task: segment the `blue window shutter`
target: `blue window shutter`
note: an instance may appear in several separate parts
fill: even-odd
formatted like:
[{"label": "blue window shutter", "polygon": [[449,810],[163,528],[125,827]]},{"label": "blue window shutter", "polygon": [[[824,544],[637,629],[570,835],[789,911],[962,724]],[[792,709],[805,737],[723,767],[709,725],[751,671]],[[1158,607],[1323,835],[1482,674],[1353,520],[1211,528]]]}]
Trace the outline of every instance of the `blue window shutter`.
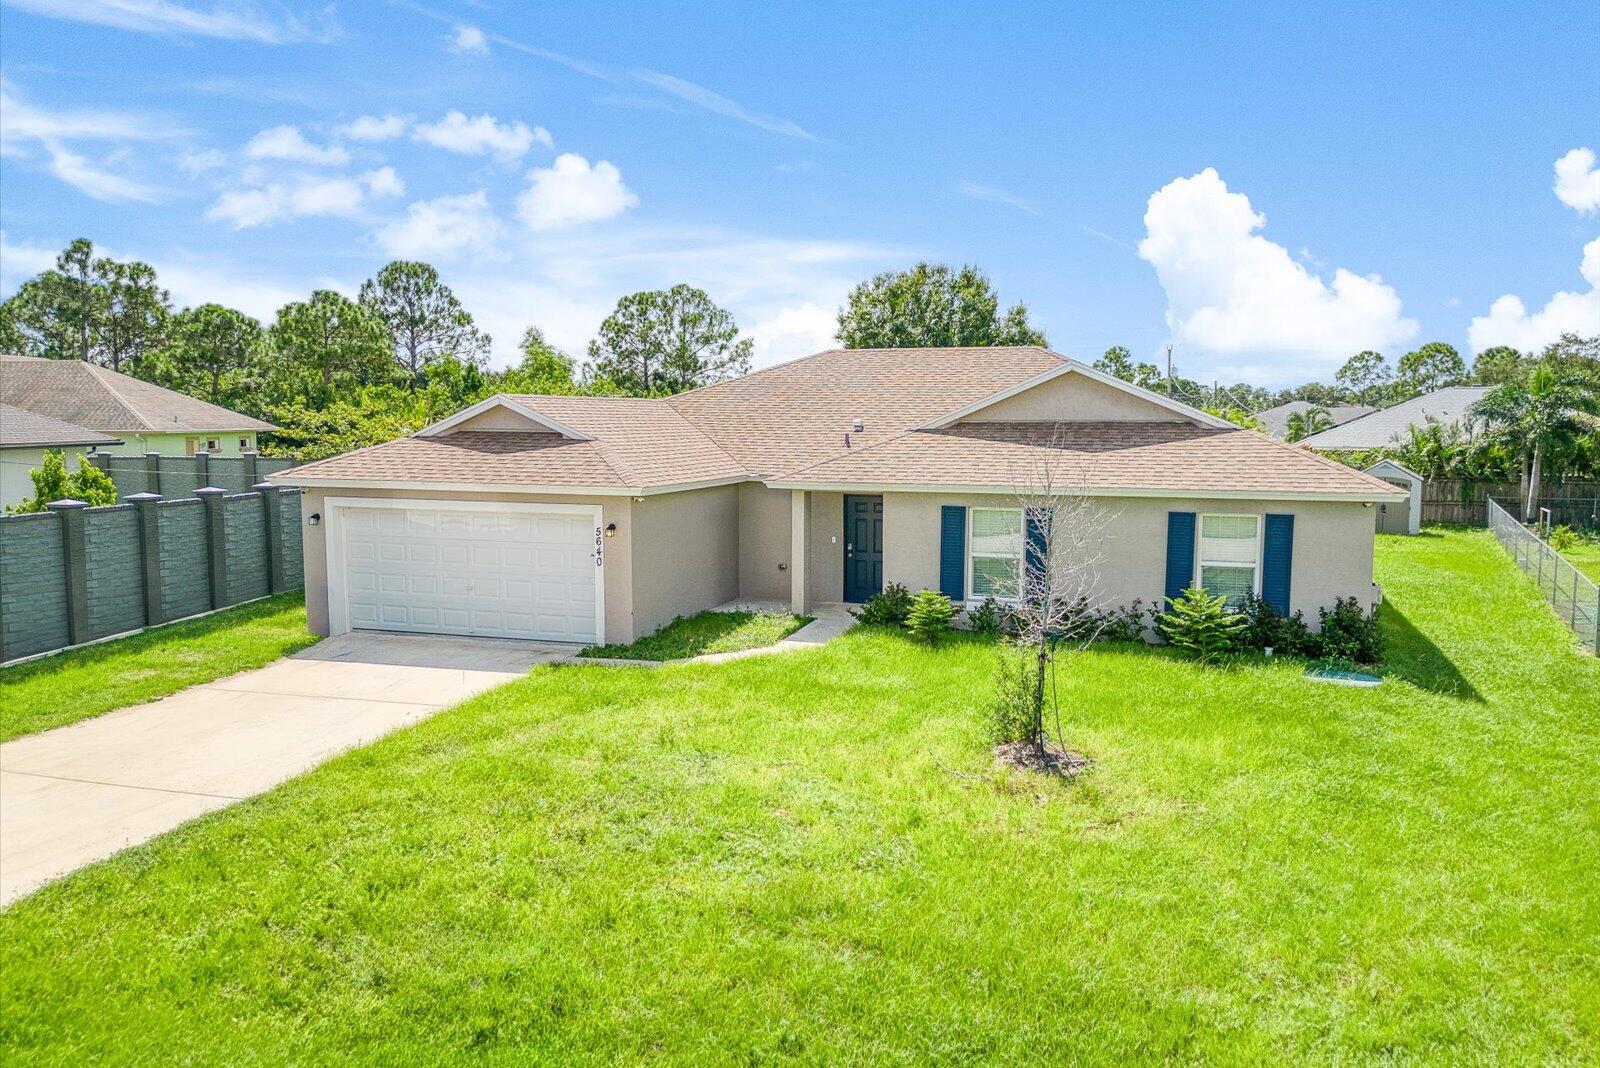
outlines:
[{"label": "blue window shutter", "polygon": [[965,600],[966,530],[966,507],[946,505],[941,507],[940,576],[940,591],[952,600],[958,603]]},{"label": "blue window shutter", "polygon": [[[1164,596],[1173,599],[1180,598],[1184,590],[1193,584],[1196,546],[1196,512],[1168,512],[1167,549]],[[1163,601],[1163,611],[1168,606]]]},{"label": "blue window shutter", "polygon": [[1287,616],[1290,609],[1294,516],[1287,514],[1269,514],[1265,516],[1263,563],[1261,598],[1278,613]]},{"label": "blue window shutter", "polygon": [[1041,513],[1024,509],[1025,534],[1024,543],[1024,564],[1023,583],[1027,596],[1043,600],[1043,590],[1033,588],[1038,584],[1042,571],[1043,556],[1048,542],[1047,527],[1052,517],[1050,510],[1046,509]]}]

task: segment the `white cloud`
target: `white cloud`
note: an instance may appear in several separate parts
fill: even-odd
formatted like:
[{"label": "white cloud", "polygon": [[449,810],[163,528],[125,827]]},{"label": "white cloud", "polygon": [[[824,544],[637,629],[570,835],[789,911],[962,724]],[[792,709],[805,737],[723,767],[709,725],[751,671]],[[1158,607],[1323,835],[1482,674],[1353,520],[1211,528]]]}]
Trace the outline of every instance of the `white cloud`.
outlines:
[{"label": "white cloud", "polygon": [[345,149],[337,145],[319,146],[308,141],[296,126],[290,125],[281,125],[259,131],[245,147],[245,153],[248,157],[258,159],[275,159],[321,165],[340,166],[348,162],[349,154]]},{"label": "white cloud", "polygon": [[581,223],[608,219],[638,204],[638,197],[625,186],[619,170],[606,160],[591,165],[583,156],[567,153],[558,156],[550,168],[536,168],[527,174],[531,184],[517,198],[517,212],[526,225],[535,230],[552,230]]},{"label": "white cloud", "polygon": [[10,87],[0,81],[0,154],[16,157],[27,156],[32,146],[43,150],[49,171],[62,181],[93,198],[111,202],[155,202],[163,198],[161,189],[125,172],[126,156],[115,154],[96,163],[80,152],[74,142],[119,142],[168,140],[185,135],[184,128],[158,118],[120,111],[89,109],[56,111],[32,105],[14,94]]},{"label": "white cloud", "polygon": [[385,166],[376,170],[368,172],[361,177],[372,197],[396,197],[404,195],[405,185],[392,167]]},{"label": "white cloud", "polygon": [[338,36],[336,27],[326,16],[319,27],[293,16],[269,19],[250,6],[237,3],[218,3],[201,10],[165,0],[4,0],[11,6],[33,14],[145,33],[245,40],[269,44],[309,40],[327,42]]},{"label": "white cloud", "polygon": [[754,323],[747,331],[754,341],[753,363],[760,366],[769,365],[797,354],[809,354],[837,346],[837,304],[827,306],[812,301],[797,305],[782,307],[774,314]]},{"label": "white cloud", "polygon": [[[1403,317],[1399,295],[1376,275],[1363,276],[1339,267],[1330,285],[1291,257],[1287,249],[1255,233],[1266,224],[1243,193],[1231,193],[1214,168],[1208,168],[1191,177],[1176,179],[1152,195],[1144,218],[1147,235],[1138,245],[1139,255],[1154,266],[1168,298],[1167,323],[1176,342],[1223,358],[1210,367],[1219,374],[1277,381],[1328,373],[1352,352],[1368,348],[1382,350],[1408,341],[1418,333],[1417,321]],[[1295,366],[1286,366],[1284,357],[1295,357]]]},{"label": "white cloud", "polygon": [[501,227],[488,203],[485,191],[479,190],[474,193],[439,197],[435,199],[415,202],[408,206],[406,216],[379,229],[374,235],[375,241],[391,256],[422,259],[451,257],[465,253],[493,255]]},{"label": "white cloud", "polygon": [[1596,165],[1596,153],[1587,147],[1579,147],[1571,150],[1554,163],[1555,178],[1554,192],[1562,203],[1584,214],[1592,213],[1600,208],[1600,169]]},{"label": "white cloud", "polygon": [[485,55],[489,53],[488,41],[483,31],[473,26],[464,24],[457,27],[451,37],[448,46],[451,51],[458,54],[474,54]]},{"label": "white cloud", "polygon": [[1525,352],[1537,352],[1564,333],[1575,333],[1585,337],[1600,335],[1600,236],[1584,246],[1579,271],[1590,287],[1588,292],[1557,291],[1541,309],[1530,314],[1520,297],[1510,294],[1501,296],[1491,304],[1487,315],[1474,317],[1468,327],[1468,341],[1475,353],[1496,345],[1508,345]]},{"label": "white cloud", "polygon": [[405,186],[392,168],[385,167],[359,176],[302,177],[293,182],[273,182],[250,188],[225,191],[206,213],[206,218],[230,223],[236,229],[246,229],[285,219],[310,216],[358,218],[369,195],[377,197],[401,196]]},{"label": "white cloud", "polygon": [[393,114],[387,114],[382,116],[361,116],[350,122],[339,127],[338,132],[341,136],[353,140],[371,142],[387,141],[403,136],[409,121],[405,117]]},{"label": "white cloud", "polygon": [[1043,214],[1034,204],[1019,195],[1003,189],[963,180],[956,185],[956,192],[960,195],[972,199],[1005,205],[1038,216]]},{"label": "white cloud", "polygon": [[460,110],[452,110],[436,123],[417,125],[412,136],[417,140],[451,152],[468,155],[492,154],[503,161],[514,161],[524,155],[535,141],[548,148],[553,142],[548,132],[542,127],[531,127],[520,121],[502,123],[486,113],[470,119]]}]

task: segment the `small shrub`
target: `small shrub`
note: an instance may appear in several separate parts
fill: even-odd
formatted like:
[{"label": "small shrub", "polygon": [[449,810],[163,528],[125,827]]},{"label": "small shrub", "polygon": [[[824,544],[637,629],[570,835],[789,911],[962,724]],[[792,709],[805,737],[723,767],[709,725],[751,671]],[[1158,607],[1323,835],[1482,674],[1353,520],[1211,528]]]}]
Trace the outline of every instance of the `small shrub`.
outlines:
[{"label": "small shrub", "polygon": [[855,613],[861,624],[905,627],[912,605],[912,596],[902,583],[891,583],[864,603],[860,611]]},{"label": "small shrub", "polygon": [[1172,610],[1158,618],[1157,627],[1169,643],[1204,662],[1210,662],[1233,650],[1241,639],[1245,628],[1244,615],[1228,610],[1225,596],[1212,597],[1203,589],[1190,587],[1179,598],[1167,598]]},{"label": "small shrub", "polygon": [[994,637],[1010,630],[1012,626],[1010,614],[994,597],[989,596],[976,608],[969,610],[967,618],[970,629],[977,634],[985,636]]},{"label": "small shrub", "polygon": [[1277,653],[1286,655],[1315,656],[1318,650],[1317,638],[1312,635],[1301,611],[1297,611],[1291,616],[1284,616],[1262,599],[1251,594],[1247,597],[1241,609],[1246,623],[1241,642],[1247,648],[1258,650],[1272,649]]},{"label": "small shrub", "polygon": [[1030,650],[1020,649],[1006,641],[1000,645],[995,695],[990,709],[989,728],[991,739],[997,745],[1031,740],[1033,730],[1034,664]]},{"label": "small shrub", "polygon": [[951,630],[955,609],[950,599],[937,591],[923,590],[914,597],[905,624],[914,637],[931,645],[936,643]]},{"label": "small shrub", "polygon": [[52,449],[45,453],[40,467],[29,472],[35,488],[33,497],[24,500],[6,509],[12,513],[46,512],[48,503],[65,499],[79,500],[90,506],[116,505],[118,501],[117,489],[110,477],[88,461],[87,457],[79,456],[79,472],[67,473],[62,450]]},{"label": "small shrub", "polygon": [[1325,660],[1347,661],[1359,664],[1378,664],[1382,662],[1382,639],[1375,612],[1367,613],[1355,597],[1337,599],[1333,609],[1320,609],[1321,632],[1317,637],[1317,653]]},{"label": "small shrub", "polygon": [[1578,544],[1579,536],[1570,526],[1562,524],[1551,529],[1548,536],[1548,544],[1554,549],[1559,552],[1574,548]]},{"label": "small shrub", "polygon": [[1144,641],[1147,628],[1146,615],[1142,600],[1137,598],[1129,605],[1106,609],[1095,618],[1094,623],[1098,630],[1097,640],[1129,642]]}]

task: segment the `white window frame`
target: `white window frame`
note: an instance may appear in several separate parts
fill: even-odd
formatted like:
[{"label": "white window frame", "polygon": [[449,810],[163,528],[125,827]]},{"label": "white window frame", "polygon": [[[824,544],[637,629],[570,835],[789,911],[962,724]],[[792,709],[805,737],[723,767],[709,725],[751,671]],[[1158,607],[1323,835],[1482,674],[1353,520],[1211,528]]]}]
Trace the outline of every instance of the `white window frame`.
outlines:
[{"label": "white window frame", "polygon": [[1204,558],[1202,549],[1205,543],[1204,526],[1206,518],[1248,518],[1254,520],[1256,548],[1251,589],[1252,596],[1260,598],[1264,550],[1264,516],[1252,513],[1201,513],[1198,519],[1195,541],[1195,565],[1191,583],[1194,587],[1203,589],[1201,578],[1204,566],[1229,567],[1237,568],[1245,565],[1238,561],[1208,561]]},{"label": "white window frame", "polygon": [[[968,608],[980,606],[988,596],[978,597],[973,582],[973,561],[976,554],[986,559],[1004,559],[994,553],[974,554],[973,518],[977,511],[1013,512],[1017,514],[1019,522],[1016,583],[1020,586],[1026,554],[1026,519],[1022,509],[1002,506],[973,506],[967,508],[965,539],[966,543],[964,587],[967,594],[965,603]],[[996,601],[1003,604],[1017,604],[1018,598],[1014,597],[995,597]]]}]

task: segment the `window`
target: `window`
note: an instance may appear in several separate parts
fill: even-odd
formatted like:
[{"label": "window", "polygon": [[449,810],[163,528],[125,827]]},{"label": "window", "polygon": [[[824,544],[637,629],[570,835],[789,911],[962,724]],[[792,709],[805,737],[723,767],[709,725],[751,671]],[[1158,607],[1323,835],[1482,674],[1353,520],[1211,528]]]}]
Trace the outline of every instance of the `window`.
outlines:
[{"label": "window", "polygon": [[247,438],[239,438],[239,447],[241,451],[245,451],[249,449],[249,442]]},{"label": "window", "polygon": [[220,452],[218,439],[208,439],[206,443],[206,451],[210,453]]},{"label": "window", "polygon": [[1260,517],[1252,515],[1218,515],[1206,514],[1201,516],[1198,550],[1198,584],[1213,596],[1224,595],[1230,607],[1239,606],[1246,595],[1257,593],[1260,552]]},{"label": "window", "polygon": [[1020,509],[1006,508],[970,508],[969,513],[969,589],[971,600],[980,601],[990,596],[1014,599],[1017,595],[1021,571],[1023,550],[1022,513]]}]

